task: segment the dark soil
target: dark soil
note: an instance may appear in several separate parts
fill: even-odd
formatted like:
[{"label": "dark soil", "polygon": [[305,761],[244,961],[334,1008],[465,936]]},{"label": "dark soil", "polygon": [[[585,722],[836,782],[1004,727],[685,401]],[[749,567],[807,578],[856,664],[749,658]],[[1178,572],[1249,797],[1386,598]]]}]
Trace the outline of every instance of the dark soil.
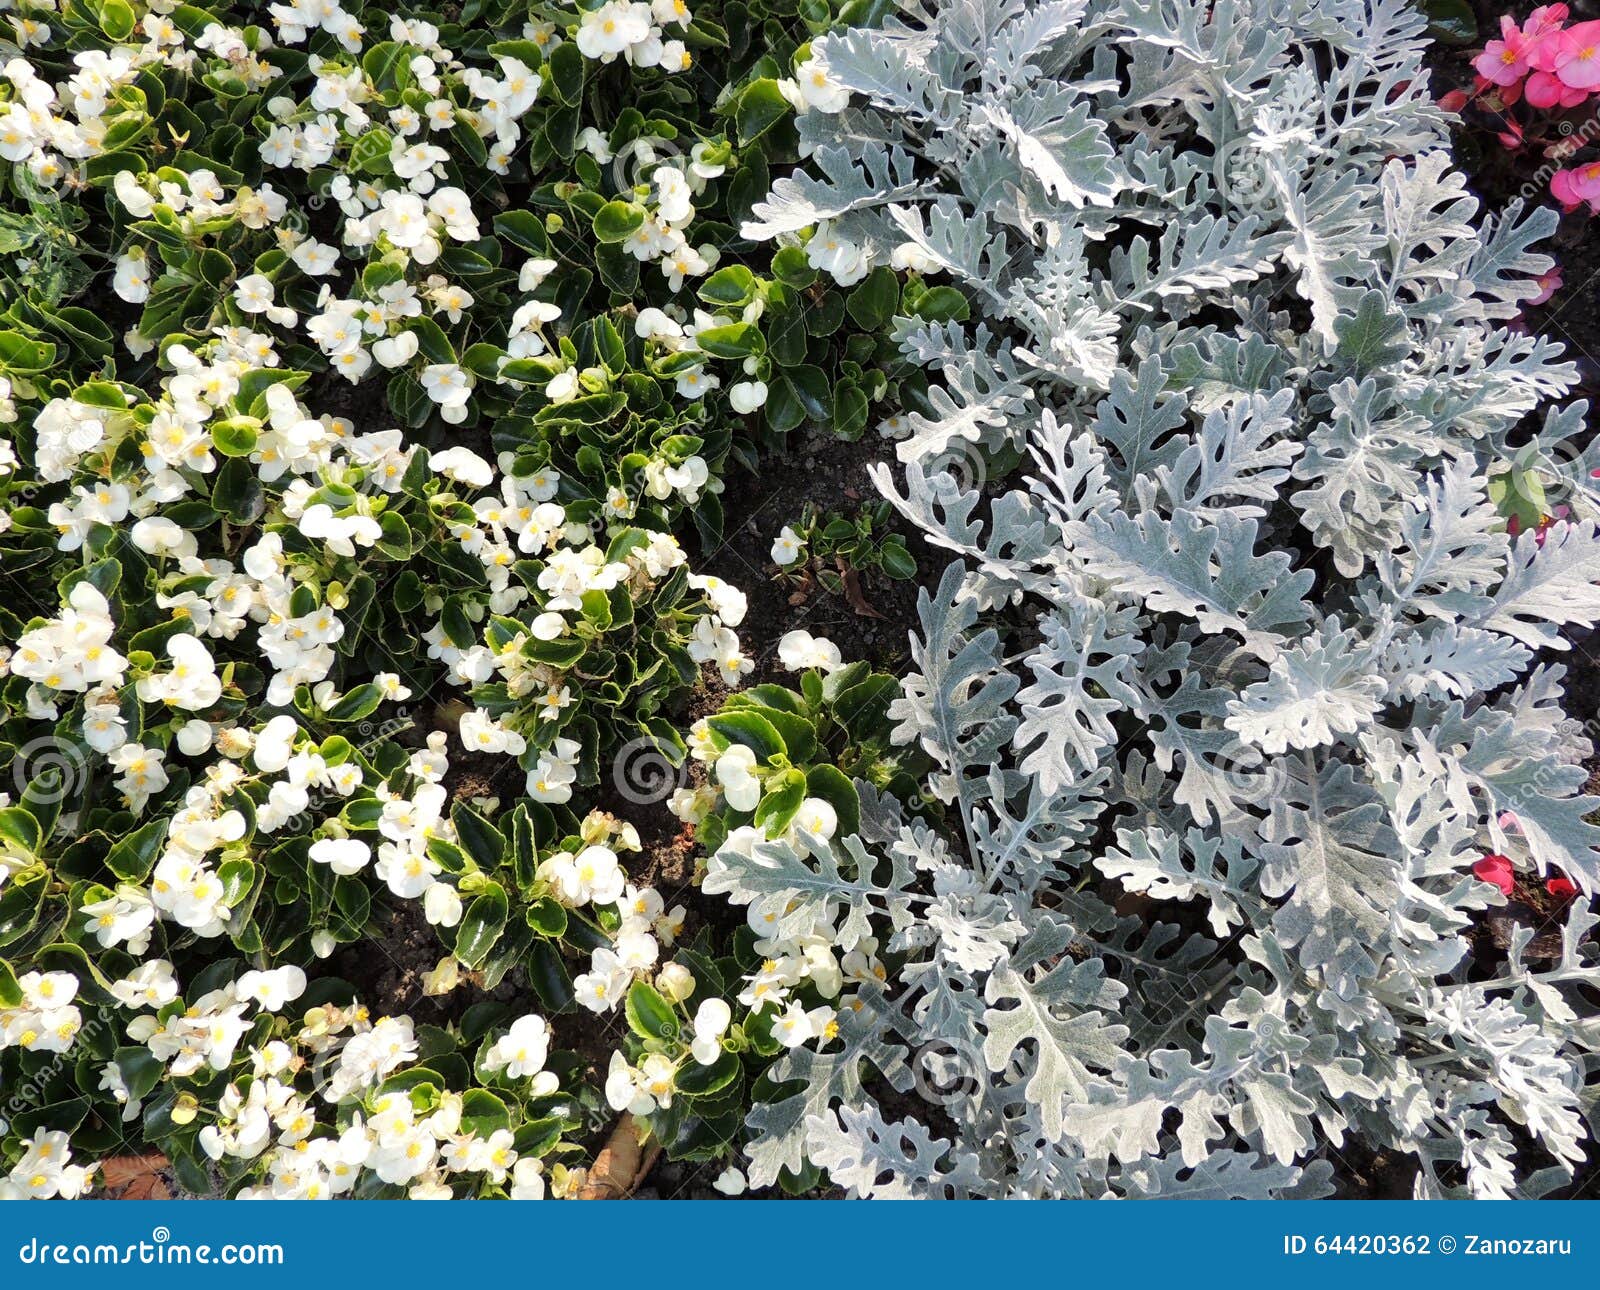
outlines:
[{"label": "dark soil", "polygon": [[696,565],[738,586],[749,598],[748,613],[739,630],[742,644],[757,666],[745,684],[768,682],[792,684],[795,678],[777,665],[777,642],[785,632],[801,628],[837,643],[846,662],[861,659],[896,675],[908,658],[908,634],[916,625],[917,588],[935,583],[946,562],[903,523],[893,522],[882,534],[901,533],[918,565],[916,577],[900,582],[870,571],[861,577],[862,602],[882,617],[863,615],[845,593],[829,593],[819,582],[801,599],[799,578],[782,578],[770,557],[771,544],[785,525],[796,522],[808,501],[822,511],[852,516],[879,496],[867,472],[870,464],[894,461],[893,446],[871,435],[855,443],[839,441],[826,430],[807,430],[791,435],[784,454],[763,461],[759,477],[730,476],[723,499],[726,515],[724,543]]}]

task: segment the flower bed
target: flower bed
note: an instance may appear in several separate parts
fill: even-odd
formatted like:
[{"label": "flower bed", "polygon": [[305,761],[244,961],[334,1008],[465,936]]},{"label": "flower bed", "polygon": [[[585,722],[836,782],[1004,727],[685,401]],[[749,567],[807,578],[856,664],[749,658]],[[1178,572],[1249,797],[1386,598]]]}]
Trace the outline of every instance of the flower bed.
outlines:
[{"label": "flower bed", "polygon": [[160,1152],[184,1192],[249,1196],[571,1197],[663,1188],[895,1196],[1304,1196],[1362,1187],[1345,1154],[1398,1157],[1415,1195],[1545,1195],[1584,1168],[1594,1102],[1597,860],[1582,729],[1562,712],[1564,632],[1600,619],[1595,452],[1560,348],[1508,326],[1547,290],[1552,212],[1516,205],[1483,214],[1450,163],[1447,117],[1427,93],[1424,20],[1404,4],[1027,0],[541,4],[205,6],[98,1],[20,7],[0,95],[9,257],[0,272],[0,640],[0,777],[0,1193],[44,1197],[93,1193],[101,1160]]}]

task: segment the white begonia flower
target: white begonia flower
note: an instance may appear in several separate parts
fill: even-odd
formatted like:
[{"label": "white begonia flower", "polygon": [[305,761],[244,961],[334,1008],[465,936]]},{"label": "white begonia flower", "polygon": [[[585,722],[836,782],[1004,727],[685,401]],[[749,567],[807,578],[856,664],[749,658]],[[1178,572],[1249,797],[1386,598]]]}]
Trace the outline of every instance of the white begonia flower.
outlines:
[{"label": "white begonia flower", "polygon": [[871,256],[868,250],[859,244],[836,235],[828,221],[821,221],[806,246],[809,266],[830,274],[840,286],[851,286],[865,278],[871,267]]},{"label": "white begonia flower", "polygon": [[790,526],[785,525],[773,543],[770,554],[774,563],[785,567],[799,560],[805,550],[805,543]]},{"label": "white begonia flower", "polygon": [[456,482],[480,489],[489,487],[493,483],[494,471],[489,462],[465,447],[457,446],[430,455],[428,462],[430,468]]},{"label": "white begonia flower", "polygon": [[238,279],[234,288],[234,299],[241,311],[249,315],[264,314],[274,305],[274,288],[270,280],[259,274],[250,274]]},{"label": "white begonia flower", "polygon": [[702,1066],[712,1065],[720,1058],[722,1050],[721,1041],[731,1021],[731,1010],[727,1002],[715,997],[704,1000],[698,1007],[693,1022],[693,1040],[691,1044],[691,1053],[695,1061]]},{"label": "white begonia flower", "polygon": [[626,879],[614,851],[605,846],[591,845],[574,855],[559,853],[543,862],[539,868],[540,876],[553,884],[561,903],[574,907],[586,904],[613,905],[622,895]]},{"label": "white begonia flower", "polygon": [[541,1200],[545,1198],[546,1192],[542,1160],[530,1157],[518,1159],[511,1173],[512,1184],[507,1193],[510,1200]]},{"label": "white begonia flower", "polygon": [[651,12],[648,5],[622,0],[609,0],[605,4],[582,15],[575,42],[579,50],[585,57],[609,63],[632,46],[646,42],[651,31]]},{"label": "white begonia flower", "polygon": [[416,332],[407,330],[375,341],[371,347],[372,356],[379,365],[387,370],[397,368],[409,362],[417,354],[420,343]]},{"label": "white begonia flower", "polygon": [[691,971],[684,965],[675,961],[670,961],[661,967],[657,974],[656,985],[661,994],[670,1002],[676,1003],[685,1000],[693,993],[695,986],[695,979]]},{"label": "white begonia flower", "polygon": [[283,715],[271,719],[256,736],[253,751],[255,763],[260,771],[271,774],[281,771],[287,766],[293,750],[293,743],[300,731],[295,717]]},{"label": "white begonia flower", "polygon": [[814,55],[796,66],[793,80],[780,80],[779,89],[798,111],[813,110],[828,114],[835,114],[843,111],[849,104],[850,91],[831,75],[819,56]]},{"label": "white begonia flower", "polygon": [[768,385],[763,381],[738,382],[728,388],[728,403],[734,411],[742,415],[749,414],[765,405],[768,395]]},{"label": "white begonia flower", "polygon": [[196,718],[187,722],[178,730],[175,739],[180,751],[188,756],[198,756],[210,750],[214,741],[214,728],[209,722]]},{"label": "white begonia flower", "polygon": [[120,257],[115,264],[112,285],[113,290],[118,297],[130,303],[141,303],[148,299],[150,292],[150,267],[143,248],[135,247]]},{"label": "white begonia flower", "polygon": [[543,1069],[549,1051],[550,1031],[543,1017],[531,1014],[517,1019],[505,1035],[496,1041],[484,1058],[484,1066],[491,1070],[503,1070],[510,1079],[533,1078],[535,1095],[556,1091],[556,1075]]},{"label": "white begonia flower", "polygon": [[792,827],[810,834],[824,841],[830,840],[837,830],[838,822],[836,811],[831,804],[820,798],[808,797],[803,800],[792,821]]},{"label": "white begonia flower", "polygon": [[743,1194],[748,1188],[746,1177],[738,1168],[730,1165],[721,1172],[712,1184],[713,1189],[721,1194],[732,1197]]},{"label": "white begonia flower", "polygon": [[779,641],[778,652],[780,661],[785,668],[791,671],[802,671],[814,668],[830,673],[843,665],[842,655],[837,645],[824,637],[815,636],[804,630],[797,629],[786,633]]},{"label": "white begonia flower", "polygon": [[301,270],[310,276],[327,276],[337,271],[339,254],[336,248],[320,242],[313,238],[307,238],[291,252],[290,258]]},{"label": "white begonia flower", "polygon": [[578,373],[576,369],[568,369],[551,378],[544,388],[545,396],[553,403],[563,403],[574,399],[579,395]]},{"label": "white begonia flower", "polygon": [[234,982],[235,993],[242,999],[251,999],[264,1011],[277,1012],[304,992],[307,982],[306,973],[299,966],[287,965],[271,971],[247,971]]},{"label": "white begonia flower", "polygon": [[425,890],[423,897],[424,914],[431,926],[456,927],[463,917],[464,905],[458,890],[451,883],[436,881]]},{"label": "white begonia flower", "polygon": [[680,225],[687,222],[693,215],[692,192],[682,171],[674,167],[665,165],[657,167],[650,177],[657,191],[657,214],[670,225]]},{"label": "white begonia flower", "polygon": [[662,337],[676,338],[684,335],[682,325],[659,308],[648,307],[640,311],[635,321],[634,328],[637,336],[643,339]]},{"label": "white begonia flower", "polygon": [[755,774],[756,760],[754,751],[746,745],[736,744],[727,749],[716,761],[714,775],[733,810],[744,812],[753,811],[761,796],[761,784]]},{"label": "white begonia flower", "polygon": [[518,289],[523,292],[530,292],[536,289],[550,273],[554,272],[558,266],[555,260],[543,258],[531,258],[523,263],[519,270],[518,281]]},{"label": "white begonia flower", "polygon": [[358,839],[338,838],[322,838],[313,843],[309,850],[310,859],[317,863],[326,864],[336,875],[352,875],[364,869],[371,859],[371,850],[367,843]]},{"label": "white begonia flower", "polygon": [[896,246],[892,252],[890,261],[891,267],[898,271],[912,270],[924,274],[938,272],[942,266],[917,243],[909,241]]}]

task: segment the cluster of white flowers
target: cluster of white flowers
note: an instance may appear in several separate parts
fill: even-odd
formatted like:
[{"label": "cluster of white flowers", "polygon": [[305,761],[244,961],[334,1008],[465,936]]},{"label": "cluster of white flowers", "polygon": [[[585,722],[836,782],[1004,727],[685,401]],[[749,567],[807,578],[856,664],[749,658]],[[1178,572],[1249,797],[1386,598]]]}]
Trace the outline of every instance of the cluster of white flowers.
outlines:
[{"label": "cluster of white flowers", "polygon": [[681,35],[689,26],[693,16],[684,0],[608,0],[603,4],[582,14],[574,42],[585,57],[609,63],[621,58],[637,68],[659,67],[668,72],[687,71],[694,62],[683,40],[667,32],[673,28]]},{"label": "cluster of white flowers", "polygon": [[24,633],[16,643],[10,659],[10,671],[33,682],[26,699],[29,716],[58,717],[53,692],[112,694],[123,683],[128,662],[111,644],[115,628],[107,598],[91,582],[81,581],[70,589],[67,607],[46,625]]},{"label": "cluster of white flowers", "polygon": [[14,1046],[30,1052],[65,1053],[71,1048],[83,1026],[82,1014],[74,1002],[79,986],[77,976],[65,971],[44,972],[30,971],[16,980],[23,996],[20,1005],[12,1008],[0,1007],[0,1050]]},{"label": "cluster of white flowers", "polygon": [[[116,91],[134,80],[143,66],[164,60],[155,41],[141,49],[126,47],[110,51],[83,50],[73,55],[74,73],[59,87],[41,79],[26,58],[11,57],[0,72],[12,87],[12,99],[0,112],[0,159],[25,166],[31,181],[46,189],[57,187],[69,172],[69,163],[79,163],[99,153],[110,124],[106,117]],[[18,32],[26,43],[42,43],[51,33],[41,26]]]},{"label": "cluster of white flowers", "polygon": [[[162,1013],[143,1012],[127,1025],[127,1035],[165,1065],[169,1076],[181,1079],[206,1069],[219,1072],[229,1070],[239,1044],[252,1026],[246,1015],[252,1009],[275,1014],[305,991],[307,979],[303,970],[294,966],[244,972],[236,981],[205,993],[180,1011],[166,1012],[164,1005],[177,997],[178,987],[169,962],[152,959],[116,984],[112,991],[125,1008],[162,1008]],[[103,1070],[104,1086],[112,1089],[120,1101],[127,1101],[127,1088],[119,1086],[118,1068],[113,1061]]]},{"label": "cluster of white flowers", "polygon": [[[881,983],[887,979],[886,968],[877,956],[878,940],[864,935],[850,943],[837,926],[842,910],[824,909],[808,933],[772,937],[769,932],[784,912],[789,897],[782,895],[775,900],[753,902],[747,909],[748,924],[757,935],[755,950],[764,957],[759,970],[747,977],[738,1001],[756,1012],[774,1009],[773,1035],[788,1048],[812,1041],[825,1043],[837,1034],[837,1010],[861,1006],[845,987]],[[828,805],[808,798],[786,838],[793,845],[809,848],[825,847],[837,823]],[[749,825],[734,829],[708,863],[708,874],[726,868],[730,854],[748,857],[765,835]],[[809,1008],[790,994],[803,984],[831,1003]]]},{"label": "cluster of white flowers", "polygon": [[[613,870],[616,857],[605,848],[591,847],[552,871],[560,898],[567,903],[572,892],[597,889],[610,898],[594,902],[616,905],[622,916],[610,946],[593,950],[589,970],[573,978],[574,993],[578,1002],[595,1013],[608,1012],[621,1005],[632,983],[655,972],[663,946],[671,948],[682,928],[687,911],[679,904],[669,909],[656,889],[628,884],[620,870]],[[670,962],[661,972],[673,975],[680,969]]]},{"label": "cluster of white flowers", "polygon": [[[408,479],[429,478],[442,530],[483,567],[489,592],[463,608],[474,625],[523,611],[527,627],[511,640],[457,641],[443,625],[443,598],[424,592],[427,650],[451,683],[469,688],[499,679],[525,712],[466,711],[456,734],[467,749],[519,757],[533,801],[570,801],[583,747],[561,731],[582,691],[579,679],[522,649],[582,631],[586,595],[623,592],[641,606],[688,558],[672,534],[645,530],[610,556],[612,539],[639,511],[692,506],[722,486],[705,456],[661,448],[610,493],[593,521],[569,518],[559,473],[455,444],[421,450],[400,431],[312,413],[294,394],[307,346],[350,383],[404,374],[448,424],[467,422],[477,385],[527,383],[432,357],[435,325],[458,326],[479,303],[450,270],[489,225],[460,179],[463,131],[483,141],[490,171],[507,174],[550,71],[507,56],[453,53],[430,23],[392,18],[388,37],[407,47],[405,101],[379,103],[362,22],[334,0],[286,0],[247,32],[215,22],[188,36],[158,4],[116,50],[74,52],[71,76],[52,87],[19,57],[2,70],[12,92],[0,109],[0,155],[51,187],[97,151],[133,96],[118,94],[148,67],[222,74],[268,94],[285,73],[272,51],[318,39],[299,90],[266,98],[257,154],[277,183],[239,184],[223,164],[119,170],[106,193],[120,228],[143,225],[106,264],[106,285],[125,304],[155,309],[171,281],[248,229],[275,248],[226,276],[208,329],[177,344],[129,330],[121,347],[160,373],[142,399],[107,381],[32,411],[32,474],[56,490],[46,512],[57,550],[94,562],[114,532],[138,551],[161,621],[154,628],[92,570],[66,588],[61,609],[0,650],[0,670],[27,679],[26,717],[71,721],[136,816],[167,793],[147,876],[94,890],[73,912],[82,941],[144,960],[109,986],[117,1005],[136,1013],[126,1032],[177,1079],[250,1067],[251,1080],[232,1086],[199,1140],[212,1159],[269,1157],[256,1195],[332,1195],[351,1190],[362,1170],[421,1196],[446,1193],[455,1175],[479,1175],[519,1196],[546,1190],[540,1162],[461,1132],[459,1098],[416,1118],[407,1099],[379,1099],[339,1136],[319,1137],[312,1096],[294,1089],[303,1062],[336,1050],[326,1100],[367,1099],[417,1049],[409,1018],[368,1019],[362,1010],[315,1009],[295,1042],[248,1046],[252,1026],[302,995],[307,977],[298,966],[254,970],[183,1005],[171,961],[145,957],[163,929],[202,939],[226,936],[261,869],[245,863],[262,837],[310,831],[309,862],[343,879],[367,872],[442,928],[462,922],[463,894],[430,853],[430,841],[454,842],[442,731],[378,783],[349,751],[315,739],[291,706],[326,713],[343,698],[331,678],[346,640],[350,582],[388,532]],[[581,824],[582,847],[545,858],[537,876],[564,906],[619,909],[622,921],[575,985],[591,1010],[616,1008],[636,980],[651,980],[676,1003],[694,987],[670,953],[686,911],[629,882],[618,856],[641,846],[633,827],[595,811]],[[717,248],[692,238],[697,203],[732,161],[729,144],[697,142],[685,156],[652,137],[631,143],[643,220],[626,249],[677,293],[717,268]],[[583,55],[676,73],[691,66],[683,0],[614,1],[573,18]],[[679,399],[694,405],[725,386],[696,341],[703,330],[761,319],[760,301],[733,310],[643,309],[634,326],[651,363],[667,364]],[[23,1004],[0,1011],[0,1047],[67,1053],[84,1024],[71,973],[31,972],[19,977]],[[684,569],[691,592],[673,613],[694,626],[689,655],[735,686],[753,669],[736,635],[747,601],[734,586]],[[534,255],[515,268],[518,292],[501,361],[563,362],[549,282],[557,260]],[[221,555],[207,555],[170,508],[195,502],[222,509],[220,480],[244,465],[267,503],[263,518],[234,527]],[[486,1050],[483,1068],[553,1093],[543,1019],[524,1016]],[[0,1189],[0,1194],[77,1195],[90,1173],[68,1165],[62,1135],[46,1135]],[[711,1063],[731,1022],[725,1002],[710,1000],[693,1019],[694,1060]],[[553,403],[611,387],[610,372],[568,367],[543,384]],[[753,357],[723,393],[736,413],[756,412],[768,397]],[[328,209],[312,227],[288,196],[328,169]],[[376,836],[335,813],[357,790],[377,796]],[[99,1078],[130,1120],[142,1109],[114,1060]],[[23,47],[50,39],[45,23],[19,17],[10,24]],[[578,140],[593,161],[611,162],[608,139],[591,127]],[[523,35],[548,51],[562,40],[551,23],[529,23]],[[311,949],[325,959],[338,944],[333,931],[313,927]],[[0,423],[17,420],[11,382],[0,380]],[[411,692],[388,673],[371,678],[391,701]],[[512,571],[522,557],[541,562],[533,589]],[[0,478],[20,466],[11,445],[0,443]],[[797,92],[818,110],[832,110],[816,84]]]},{"label": "cluster of white flowers", "polygon": [[[368,1179],[405,1188],[412,1199],[448,1199],[461,1181],[502,1186],[512,1199],[542,1199],[547,1189],[541,1160],[518,1157],[511,1130],[500,1128],[482,1136],[463,1124],[463,1096],[445,1091],[433,1109],[424,1115],[406,1093],[377,1093],[384,1079],[418,1055],[414,1023],[406,1015],[371,1020],[364,1006],[311,1008],[289,1041],[275,1040],[248,1052],[249,1087],[231,1083],[219,1101],[217,1122],[201,1131],[200,1144],[211,1158],[265,1159],[262,1182],[239,1193],[242,1199],[326,1199],[346,1194]],[[526,1080],[533,1097],[557,1093],[556,1077],[543,1069],[549,1048],[549,1028],[540,1016],[519,1017],[485,1052],[483,1066],[514,1080]],[[320,1094],[325,1102],[351,1108],[343,1128],[331,1127],[317,1117],[313,1095],[297,1090],[296,1081],[303,1074],[332,1071]]]},{"label": "cluster of white flowers", "polygon": [[72,1164],[68,1133],[38,1129],[29,1140],[24,1154],[6,1175],[0,1176],[0,1200],[43,1199],[75,1199],[85,1194],[91,1186],[94,1167]]}]

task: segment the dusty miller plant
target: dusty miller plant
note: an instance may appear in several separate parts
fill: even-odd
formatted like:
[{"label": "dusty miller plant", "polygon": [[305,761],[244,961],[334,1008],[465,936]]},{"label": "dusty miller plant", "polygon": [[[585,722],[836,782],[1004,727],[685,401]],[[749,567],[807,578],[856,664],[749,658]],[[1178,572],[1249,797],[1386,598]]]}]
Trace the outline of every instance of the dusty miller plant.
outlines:
[{"label": "dusty miller plant", "polygon": [[[1357,1143],[1414,1157],[1417,1195],[1543,1195],[1583,1160],[1599,1031],[1591,898],[1600,884],[1581,729],[1563,714],[1562,626],[1600,618],[1597,509],[1580,403],[1538,412],[1575,382],[1558,346],[1507,328],[1549,261],[1532,249],[1556,222],[1547,210],[1481,215],[1446,153],[1446,121],[1428,97],[1422,17],[1388,0],[931,0],[881,24],[826,36],[814,51],[854,96],[844,113],[801,117],[806,164],[753,209],[746,236],[800,242],[821,224],[882,262],[908,241],[974,300],[971,324],[896,324],[903,354],[934,379],[879,487],[954,561],[921,610],[895,738],[920,743],[937,765],[925,789],[945,818],[867,792],[860,834],[806,856],[778,841],[715,855],[707,889],[833,931],[841,948],[877,936],[889,979],[842,1016],[839,1043],[785,1056],[749,1120],[752,1183],[810,1164],[862,1195],[1279,1196],[1326,1194],[1334,1163]],[[1504,897],[1470,872],[1486,851],[1508,854],[1527,879],[1564,873],[1581,889],[1549,947],[1513,923],[1503,964],[1473,968],[1472,942]],[[1488,487],[1511,469],[1535,473],[1567,519],[1544,535],[1509,536]],[[1008,455],[1028,463],[1002,485],[973,480]]]}]

